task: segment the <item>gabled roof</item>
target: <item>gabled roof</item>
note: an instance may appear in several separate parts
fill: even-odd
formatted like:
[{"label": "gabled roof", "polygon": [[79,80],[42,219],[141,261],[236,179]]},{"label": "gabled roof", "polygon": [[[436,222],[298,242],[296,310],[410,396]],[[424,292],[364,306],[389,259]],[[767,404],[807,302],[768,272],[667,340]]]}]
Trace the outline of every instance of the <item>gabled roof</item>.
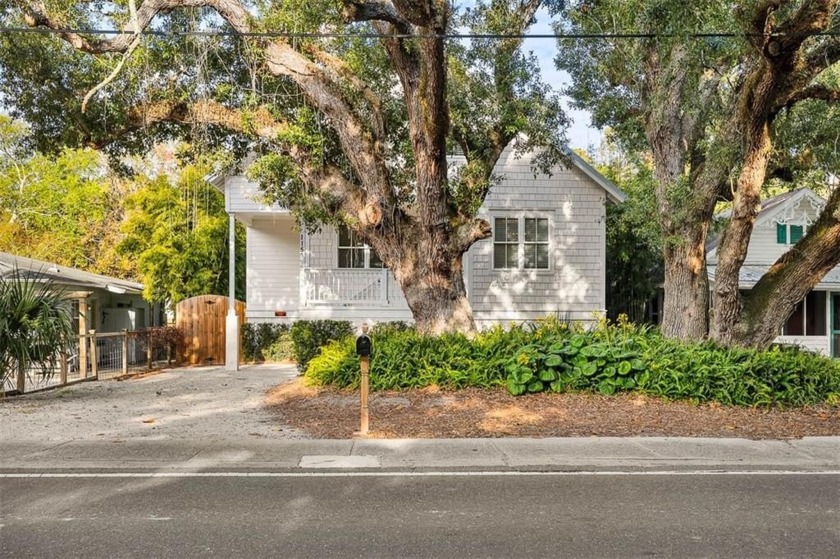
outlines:
[{"label": "gabled roof", "polygon": [[627,199],[627,195],[622,191],[612,182],[607,179],[579,156],[570,150],[569,154],[571,158],[573,165],[579,169],[590,178],[605,190],[609,198],[615,203],[619,203],[623,202]]},{"label": "gabled roof", "polygon": [[[824,206],[825,200],[806,187],[802,187],[764,200],[761,204],[761,209],[757,215],[754,225],[756,227],[778,218],[788,208],[796,205],[807,199],[813,206]],[[720,239],[719,235],[707,242],[706,249],[707,254],[713,252],[717,249]],[[726,210],[715,215],[717,218],[728,219],[731,214],[731,210]]]},{"label": "gabled roof", "polygon": [[18,256],[0,251],[0,277],[10,277],[16,270],[24,276],[42,278],[49,278],[58,284],[82,289],[89,288],[97,288],[120,294],[142,294],[143,284],[92,273],[39,260]]},{"label": "gabled roof", "polygon": [[[581,171],[598,185],[605,190],[609,199],[615,203],[619,203],[623,202],[627,199],[627,195],[611,181],[606,178],[590,165],[586,161],[571,150],[567,150],[566,155],[570,158],[572,165]],[[208,175],[203,179],[221,192],[225,193],[225,175],[221,172],[215,172]],[[461,153],[449,154],[450,163],[466,162],[465,156]]]}]

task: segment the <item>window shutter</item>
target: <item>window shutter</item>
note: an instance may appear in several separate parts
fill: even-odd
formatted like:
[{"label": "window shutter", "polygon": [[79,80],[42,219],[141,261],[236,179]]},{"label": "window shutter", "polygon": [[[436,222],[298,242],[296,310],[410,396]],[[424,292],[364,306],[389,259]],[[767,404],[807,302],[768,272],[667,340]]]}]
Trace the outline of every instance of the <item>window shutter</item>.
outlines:
[{"label": "window shutter", "polygon": [[787,244],[787,224],[777,224],[777,244]]},{"label": "window shutter", "polygon": [[804,233],[804,227],[801,225],[790,225],[790,244],[794,244],[798,242],[802,237]]}]

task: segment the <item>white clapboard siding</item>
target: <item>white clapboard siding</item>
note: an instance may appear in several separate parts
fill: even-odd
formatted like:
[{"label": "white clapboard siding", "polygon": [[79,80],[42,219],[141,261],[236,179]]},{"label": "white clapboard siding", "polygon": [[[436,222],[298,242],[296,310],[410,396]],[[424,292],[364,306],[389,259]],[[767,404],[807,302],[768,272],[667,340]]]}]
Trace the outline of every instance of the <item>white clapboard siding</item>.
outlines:
[{"label": "white clapboard siding", "polygon": [[825,355],[829,355],[830,338],[827,336],[779,336],[773,341],[776,343],[788,345],[796,345],[809,350]]},{"label": "white clapboard siding", "polygon": [[225,179],[226,199],[226,208],[228,213],[243,214],[272,214],[276,213],[289,214],[288,210],[282,208],[275,204],[269,206],[265,204],[258,183],[250,181],[245,176],[230,176]]},{"label": "white clapboard siding", "polygon": [[255,218],[247,229],[247,277],[247,309],[246,314],[248,318],[273,318],[277,311],[285,311],[288,316],[293,316],[299,311],[300,285],[300,236],[298,231],[294,229],[294,220],[289,216],[277,216],[270,218]]}]

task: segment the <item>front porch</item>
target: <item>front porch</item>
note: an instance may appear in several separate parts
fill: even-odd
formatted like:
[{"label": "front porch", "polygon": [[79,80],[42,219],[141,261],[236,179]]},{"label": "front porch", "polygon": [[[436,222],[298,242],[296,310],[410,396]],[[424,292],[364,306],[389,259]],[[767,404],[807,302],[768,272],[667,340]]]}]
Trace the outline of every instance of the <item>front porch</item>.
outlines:
[{"label": "front porch", "polygon": [[389,296],[395,291],[399,293],[399,288],[388,269],[346,269],[342,268],[324,269],[305,268],[301,270],[301,307],[318,307],[322,306],[341,307],[357,306],[390,307],[393,299]]}]

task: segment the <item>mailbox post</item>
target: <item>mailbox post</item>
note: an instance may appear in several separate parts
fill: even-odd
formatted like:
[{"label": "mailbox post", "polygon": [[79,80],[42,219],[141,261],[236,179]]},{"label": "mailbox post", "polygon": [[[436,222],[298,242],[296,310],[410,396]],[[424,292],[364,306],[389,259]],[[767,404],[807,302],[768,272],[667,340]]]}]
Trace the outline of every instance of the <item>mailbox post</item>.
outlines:
[{"label": "mailbox post", "polygon": [[356,339],[356,353],[360,356],[361,374],[360,392],[361,396],[360,433],[363,436],[367,436],[369,427],[368,402],[369,384],[369,363],[372,350],[372,345],[371,338],[367,335],[368,325],[362,324],[362,334]]}]

